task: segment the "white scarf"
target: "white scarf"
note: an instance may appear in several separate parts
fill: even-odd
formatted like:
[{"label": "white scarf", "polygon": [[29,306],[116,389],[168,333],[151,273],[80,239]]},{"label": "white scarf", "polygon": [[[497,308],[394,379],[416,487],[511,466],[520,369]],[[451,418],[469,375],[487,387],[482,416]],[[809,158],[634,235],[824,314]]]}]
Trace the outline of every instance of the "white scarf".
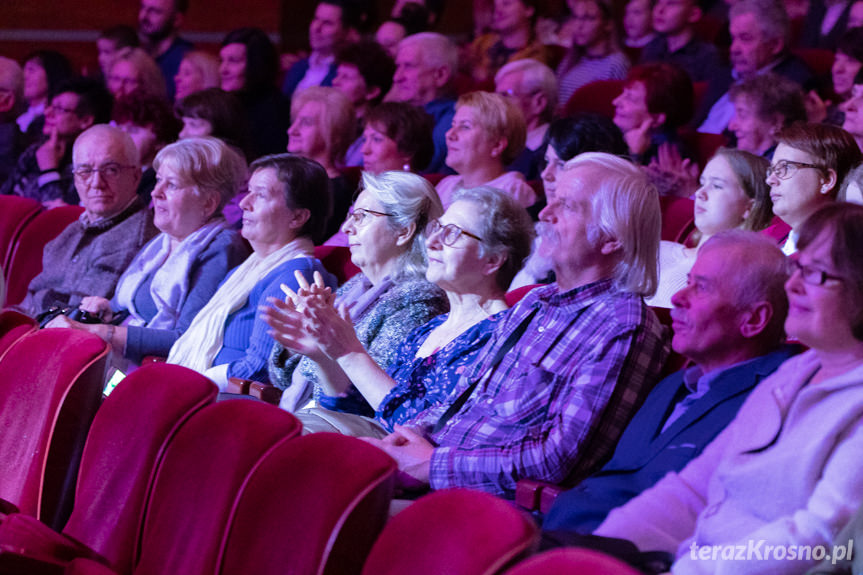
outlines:
[{"label": "white scarf", "polygon": [[[191,268],[216,237],[227,228],[226,222],[221,218],[204,225],[184,239],[172,250],[170,237],[165,233],[160,234],[143,247],[119,281],[116,294],[116,300],[120,308],[129,310],[130,317],[125,324],[133,326],[143,326],[155,329],[171,329],[175,327],[188,294]],[[135,295],[141,286],[151,274],[153,279],[149,291],[157,309],[156,314],[148,323],[135,308]]]},{"label": "white scarf", "polygon": [[299,257],[312,257],[314,246],[309,238],[296,238],[282,248],[263,258],[255,252],[245,262],[236,268],[234,272],[220,287],[211,299],[198,313],[185,333],[175,342],[170,351],[167,362],[184,366],[202,373],[212,366],[213,361],[223,345],[225,324],[230,315],[244,306],[247,302],[251,291],[255,285],[281,264]]}]

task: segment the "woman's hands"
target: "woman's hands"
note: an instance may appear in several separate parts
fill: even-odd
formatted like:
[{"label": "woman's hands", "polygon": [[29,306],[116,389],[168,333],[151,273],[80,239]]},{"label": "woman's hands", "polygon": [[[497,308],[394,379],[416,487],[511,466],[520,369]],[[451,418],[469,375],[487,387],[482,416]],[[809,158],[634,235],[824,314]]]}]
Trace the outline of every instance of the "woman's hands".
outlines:
[{"label": "woman's hands", "polygon": [[79,306],[80,309],[98,317],[108,324],[113,318],[113,312],[110,306],[110,302],[105,298],[97,296],[89,296],[83,298]]},{"label": "woman's hands", "polygon": [[645,169],[650,179],[657,187],[661,195],[672,195],[684,197],[691,197],[698,188],[698,181],[699,169],[697,164],[688,158],[682,158],[676,147],[668,142],[659,146],[657,156]]}]

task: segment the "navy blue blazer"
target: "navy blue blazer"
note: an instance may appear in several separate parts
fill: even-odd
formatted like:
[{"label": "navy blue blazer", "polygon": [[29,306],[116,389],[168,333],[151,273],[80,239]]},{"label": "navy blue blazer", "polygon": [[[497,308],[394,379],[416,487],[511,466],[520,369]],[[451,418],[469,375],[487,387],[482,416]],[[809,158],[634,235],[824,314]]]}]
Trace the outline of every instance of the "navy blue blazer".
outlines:
[{"label": "navy blue blazer", "polygon": [[[309,58],[303,58],[294,64],[287,72],[284,79],[282,87],[282,93],[285,98],[290,100],[298,84],[304,77],[309,68]],[[320,85],[326,87],[331,87],[337,71],[337,66],[334,61],[329,67],[327,74]]]},{"label": "navy blue blazer", "polygon": [[684,369],[666,377],[651,392],[624,431],[611,459],[600,471],[584,480],[579,485],[557,497],[543,524],[544,531],[562,530],[590,533],[602,522],[611,510],[622,505],[654,484],[670,471],[678,471],[701,452],[732,420],[748,395],[757,384],[774,371],[797,350],[788,346],[752,361],[722,372],[705,395],[697,400],[662,434],[662,427],[675,406],[687,393],[683,380]]}]

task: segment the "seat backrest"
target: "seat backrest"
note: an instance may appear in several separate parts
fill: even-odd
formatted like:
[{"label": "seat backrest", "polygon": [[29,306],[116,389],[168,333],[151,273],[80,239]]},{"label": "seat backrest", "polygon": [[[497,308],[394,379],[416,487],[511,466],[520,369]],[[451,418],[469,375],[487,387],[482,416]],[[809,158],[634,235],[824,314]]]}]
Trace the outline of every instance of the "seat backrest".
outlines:
[{"label": "seat backrest", "polygon": [[186,421],[203,407],[215,401],[218,389],[209,379],[194,371],[177,365],[157,363],[136,370],[120,383],[99,409],[91,427],[82,457],[73,511],[62,533],[83,543],[109,561],[119,573],[131,573],[136,539],[151,476],[161,460],[168,443]]},{"label": "seat backrest", "polygon": [[660,196],[661,216],[661,239],[674,242],[683,240],[691,233],[694,228],[694,201],[688,198],[669,196]]},{"label": "seat backrest", "polygon": [[0,430],[0,461],[4,462],[0,476],[0,497],[17,505],[21,512],[38,517],[55,528],[71,507],[71,492],[87,431],[101,399],[108,347],[100,337],[81,331],[68,329],[50,329],[36,332],[21,338],[0,360]]},{"label": "seat backrest", "polygon": [[0,196],[0,264],[4,272],[8,272],[8,264],[16,241],[20,232],[27,224],[42,208],[41,204],[34,199],[11,196]]},{"label": "seat backrest", "polygon": [[568,116],[584,112],[596,113],[610,118],[614,117],[614,108],[612,101],[622,93],[625,80],[598,80],[585,85],[576,90],[565,104],[563,115]]},{"label": "seat backrest", "polygon": [[580,575],[637,575],[641,572],[614,557],[593,550],[580,548],[565,548],[551,550],[532,557],[506,571],[504,575],[558,575],[570,573],[576,573]]},{"label": "seat backrest", "polygon": [[793,54],[805,62],[805,63],[812,71],[816,77],[826,76],[830,74],[835,57],[835,53],[831,50],[820,48],[797,48],[792,50]]},{"label": "seat backrest", "polygon": [[[358,439],[333,433],[317,433],[284,443],[267,456],[253,473],[240,498],[225,541],[222,562],[217,572],[221,575],[238,575],[249,573],[260,575],[279,575],[286,572],[310,574],[337,574],[358,573],[374,541],[386,522],[397,469],[395,462],[382,451]],[[277,534],[281,544],[274,544],[273,534]]]},{"label": "seat backrest", "polygon": [[543,284],[530,284],[513,289],[505,294],[505,300],[508,306],[512,307],[518,303],[525,295],[535,288]]},{"label": "seat backrest", "polygon": [[302,426],[290,413],[261,402],[237,399],[219,402],[204,408],[194,415],[178,431],[168,446],[153,480],[138,540],[135,575],[161,575],[169,573],[205,574],[214,572],[220,546],[226,531],[231,511],[249,474],[262,457],[281,441],[299,434]]},{"label": "seat backrest", "polygon": [[38,327],[38,323],[32,318],[19,312],[12,310],[3,310],[0,314],[0,358],[2,358],[6,351],[13,345],[23,337],[35,331]]},{"label": "seat backrest", "polygon": [[42,256],[46,244],[55,238],[70,224],[78,218],[84,209],[79,206],[63,206],[41,212],[28,223],[21,231],[13,251],[9,259],[6,276],[7,280],[7,292],[6,305],[13,305],[21,302],[24,298],[31,280],[42,271]]},{"label": "seat backrest", "polygon": [[679,136],[685,147],[692,152],[700,168],[703,169],[718,149],[728,143],[727,138],[722,134],[713,134],[681,130]]},{"label": "seat backrest", "polygon": [[321,261],[325,268],[337,277],[339,284],[343,283],[360,271],[359,267],[354,264],[351,260],[351,254],[349,248],[342,246],[317,246],[314,250],[315,257]]},{"label": "seat backrest", "polygon": [[421,498],[391,519],[373,547],[362,571],[363,575],[392,575],[408,573],[415,575],[480,575],[496,573],[531,550],[537,542],[537,528],[531,519],[508,502],[483,492],[464,489],[451,489],[434,492]]}]

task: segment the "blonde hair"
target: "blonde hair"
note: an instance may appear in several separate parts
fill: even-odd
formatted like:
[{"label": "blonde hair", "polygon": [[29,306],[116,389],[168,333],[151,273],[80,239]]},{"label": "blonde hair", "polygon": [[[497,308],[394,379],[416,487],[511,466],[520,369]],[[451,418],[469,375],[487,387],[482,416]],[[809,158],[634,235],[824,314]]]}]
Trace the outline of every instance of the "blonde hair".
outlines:
[{"label": "blonde hair", "polygon": [[118,57],[112,67],[112,71],[121,62],[126,61],[132,64],[140,76],[140,91],[149,95],[165,99],[167,99],[167,90],[164,78],[159,68],[154,59],[141,48],[132,48],[128,53]]},{"label": "blonde hair", "polygon": [[658,193],[641,169],[629,161],[607,153],[589,152],[577,156],[566,163],[563,169],[592,166],[599,171],[598,185],[591,197],[592,218],[588,230],[588,239],[595,245],[607,238],[617,240],[621,246],[621,257],[615,267],[613,278],[621,289],[646,296],[654,295],[658,280],[658,253],[661,230],[661,213]]},{"label": "blonde hair", "polygon": [[293,96],[291,107],[292,122],[307,103],[314,101],[322,104],[320,119],[323,136],[329,159],[334,163],[339,164],[343,161],[345,154],[356,135],[356,122],[354,109],[349,99],[337,88],[315,86],[303,90]]},{"label": "blonde hair", "polygon": [[212,88],[217,88],[220,86],[219,61],[215,56],[207,52],[197,50],[185,53],[183,60],[189,61],[201,73],[203,81],[203,89]]},{"label": "blonde hair", "polygon": [[460,96],[456,104],[456,110],[464,105],[475,109],[477,121],[491,140],[506,139],[507,145],[501,154],[501,159],[504,165],[511,163],[521,152],[524,148],[526,139],[526,125],[521,109],[507,98],[499,94],[480,91],[475,91]]}]

